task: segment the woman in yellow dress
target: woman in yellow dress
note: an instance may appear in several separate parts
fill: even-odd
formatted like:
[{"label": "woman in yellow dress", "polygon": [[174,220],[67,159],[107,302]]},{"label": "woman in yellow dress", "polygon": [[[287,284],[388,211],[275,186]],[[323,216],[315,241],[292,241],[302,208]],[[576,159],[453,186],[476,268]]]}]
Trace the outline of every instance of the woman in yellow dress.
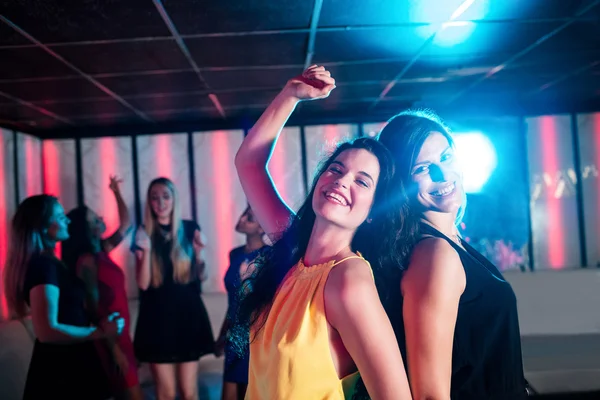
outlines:
[{"label": "woman in yellow dress", "polygon": [[[339,146],[318,172],[308,198],[296,214],[281,199],[267,171],[268,162],[278,136],[299,101],[326,98],[335,87],[335,81],[323,67],[311,66],[302,75],[290,80],[249,132],[236,156],[236,167],[245,193],[258,221],[275,244],[256,260],[253,275],[245,281],[237,323],[242,339],[245,326],[250,328],[250,354],[249,383],[246,399],[344,399],[344,382],[359,372],[372,399],[411,399],[410,391],[402,359],[392,327],[380,301],[370,265],[358,251],[388,255],[386,232],[392,232],[384,205],[393,173],[392,157],[383,146],[372,139],[362,138]],[[381,268],[382,263],[373,259],[373,268]]]}]

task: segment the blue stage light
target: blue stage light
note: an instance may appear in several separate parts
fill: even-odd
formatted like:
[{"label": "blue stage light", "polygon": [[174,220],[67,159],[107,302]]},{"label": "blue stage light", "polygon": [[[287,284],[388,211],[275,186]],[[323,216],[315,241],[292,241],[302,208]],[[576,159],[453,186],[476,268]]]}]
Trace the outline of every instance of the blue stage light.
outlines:
[{"label": "blue stage light", "polygon": [[455,133],[454,137],[456,144],[458,161],[460,162],[464,176],[463,180],[464,188],[467,193],[478,193],[489,179],[497,164],[497,158],[495,149],[491,141],[485,135],[480,132],[467,132],[463,133]]}]

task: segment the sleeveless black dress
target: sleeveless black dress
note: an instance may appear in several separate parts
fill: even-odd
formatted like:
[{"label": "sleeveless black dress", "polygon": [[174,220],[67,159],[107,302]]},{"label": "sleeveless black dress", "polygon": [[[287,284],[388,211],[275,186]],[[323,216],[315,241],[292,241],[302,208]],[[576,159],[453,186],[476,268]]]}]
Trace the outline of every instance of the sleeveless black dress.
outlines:
[{"label": "sleeveless black dress", "polygon": [[[27,377],[23,400],[52,399],[79,400],[83,399],[96,400],[106,399],[111,396],[108,379],[103,369],[92,340],[72,343],[43,343],[36,338]],[[30,290],[39,285],[54,285],[60,290],[58,304],[58,323],[82,327],[91,327],[91,321],[85,307],[85,288],[83,282],[70,270],[56,258],[48,255],[39,254],[33,256],[28,264],[24,287],[26,303],[30,305]]]},{"label": "sleeveless black dress", "polygon": [[[137,322],[134,340],[134,346],[136,357],[140,362],[157,363],[179,363],[197,361],[201,356],[214,352],[214,338],[208,314],[201,296],[201,283],[197,275],[197,268],[193,259],[192,272],[193,279],[187,284],[175,282],[173,278],[173,265],[170,258],[171,240],[165,240],[162,236],[152,237],[152,245],[158,256],[162,258],[163,268],[163,284],[158,287],[151,287],[140,291],[139,314]],[[191,243],[194,236],[194,232],[201,229],[195,222],[183,220],[184,237]],[[164,226],[164,230],[168,231],[170,227]],[[137,249],[134,243],[132,250]]]},{"label": "sleeveless black dress", "polygon": [[[444,239],[456,250],[459,255],[466,274],[466,287],[460,299],[453,343],[451,394],[451,400],[517,400],[527,398],[526,383],[523,370],[520,335],[517,308],[517,299],[510,285],[494,265],[465,242],[461,242],[464,249],[440,232],[427,225],[421,225],[421,232],[426,235]],[[403,356],[406,363],[406,348],[402,318],[398,318],[395,324],[402,324],[396,331]]]}]

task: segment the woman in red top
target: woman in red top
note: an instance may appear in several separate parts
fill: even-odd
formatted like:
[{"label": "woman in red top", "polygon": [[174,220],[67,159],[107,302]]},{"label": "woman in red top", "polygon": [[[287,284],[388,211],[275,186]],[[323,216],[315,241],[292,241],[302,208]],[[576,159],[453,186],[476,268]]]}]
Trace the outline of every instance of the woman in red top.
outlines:
[{"label": "woman in red top", "polygon": [[124,333],[116,340],[97,341],[96,347],[102,361],[110,382],[113,394],[118,399],[141,400],[143,397],[137,374],[137,364],[129,331],[130,321],[124,274],[121,268],[110,259],[108,253],[118,246],[131,226],[128,209],[121,195],[119,187],[121,180],[111,175],[109,186],[116,199],[120,221],[118,229],[103,241],[102,236],[106,229],[103,219],[86,206],[78,207],[67,213],[72,222],[69,228],[70,238],[63,243],[63,260],[68,267],[75,270],[86,286],[88,308],[93,318],[99,319],[114,312],[119,312],[126,322]]}]

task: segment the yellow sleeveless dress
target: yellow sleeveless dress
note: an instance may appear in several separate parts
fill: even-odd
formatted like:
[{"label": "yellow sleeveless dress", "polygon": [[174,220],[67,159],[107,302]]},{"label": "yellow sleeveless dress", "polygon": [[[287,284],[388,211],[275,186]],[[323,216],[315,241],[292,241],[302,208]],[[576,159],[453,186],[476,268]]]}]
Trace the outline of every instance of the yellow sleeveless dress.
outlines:
[{"label": "yellow sleeveless dress", "polygon": [[[249,382],[245,400],[344,400],[344,390],[352,389],[342,382],[347,379],[353,381],[357,374],[352,374],[342,380],[339,379],[331,356],[328,327],[325,313],[324,296],[325,283],[331,269],[342,262],[352,258],[365,259],[360,254],[339,260],[307,267],[301,261],[291,269],[278,290],[264,326],[250,345]],[[252,331],[251,338],[255,337]]]}]

